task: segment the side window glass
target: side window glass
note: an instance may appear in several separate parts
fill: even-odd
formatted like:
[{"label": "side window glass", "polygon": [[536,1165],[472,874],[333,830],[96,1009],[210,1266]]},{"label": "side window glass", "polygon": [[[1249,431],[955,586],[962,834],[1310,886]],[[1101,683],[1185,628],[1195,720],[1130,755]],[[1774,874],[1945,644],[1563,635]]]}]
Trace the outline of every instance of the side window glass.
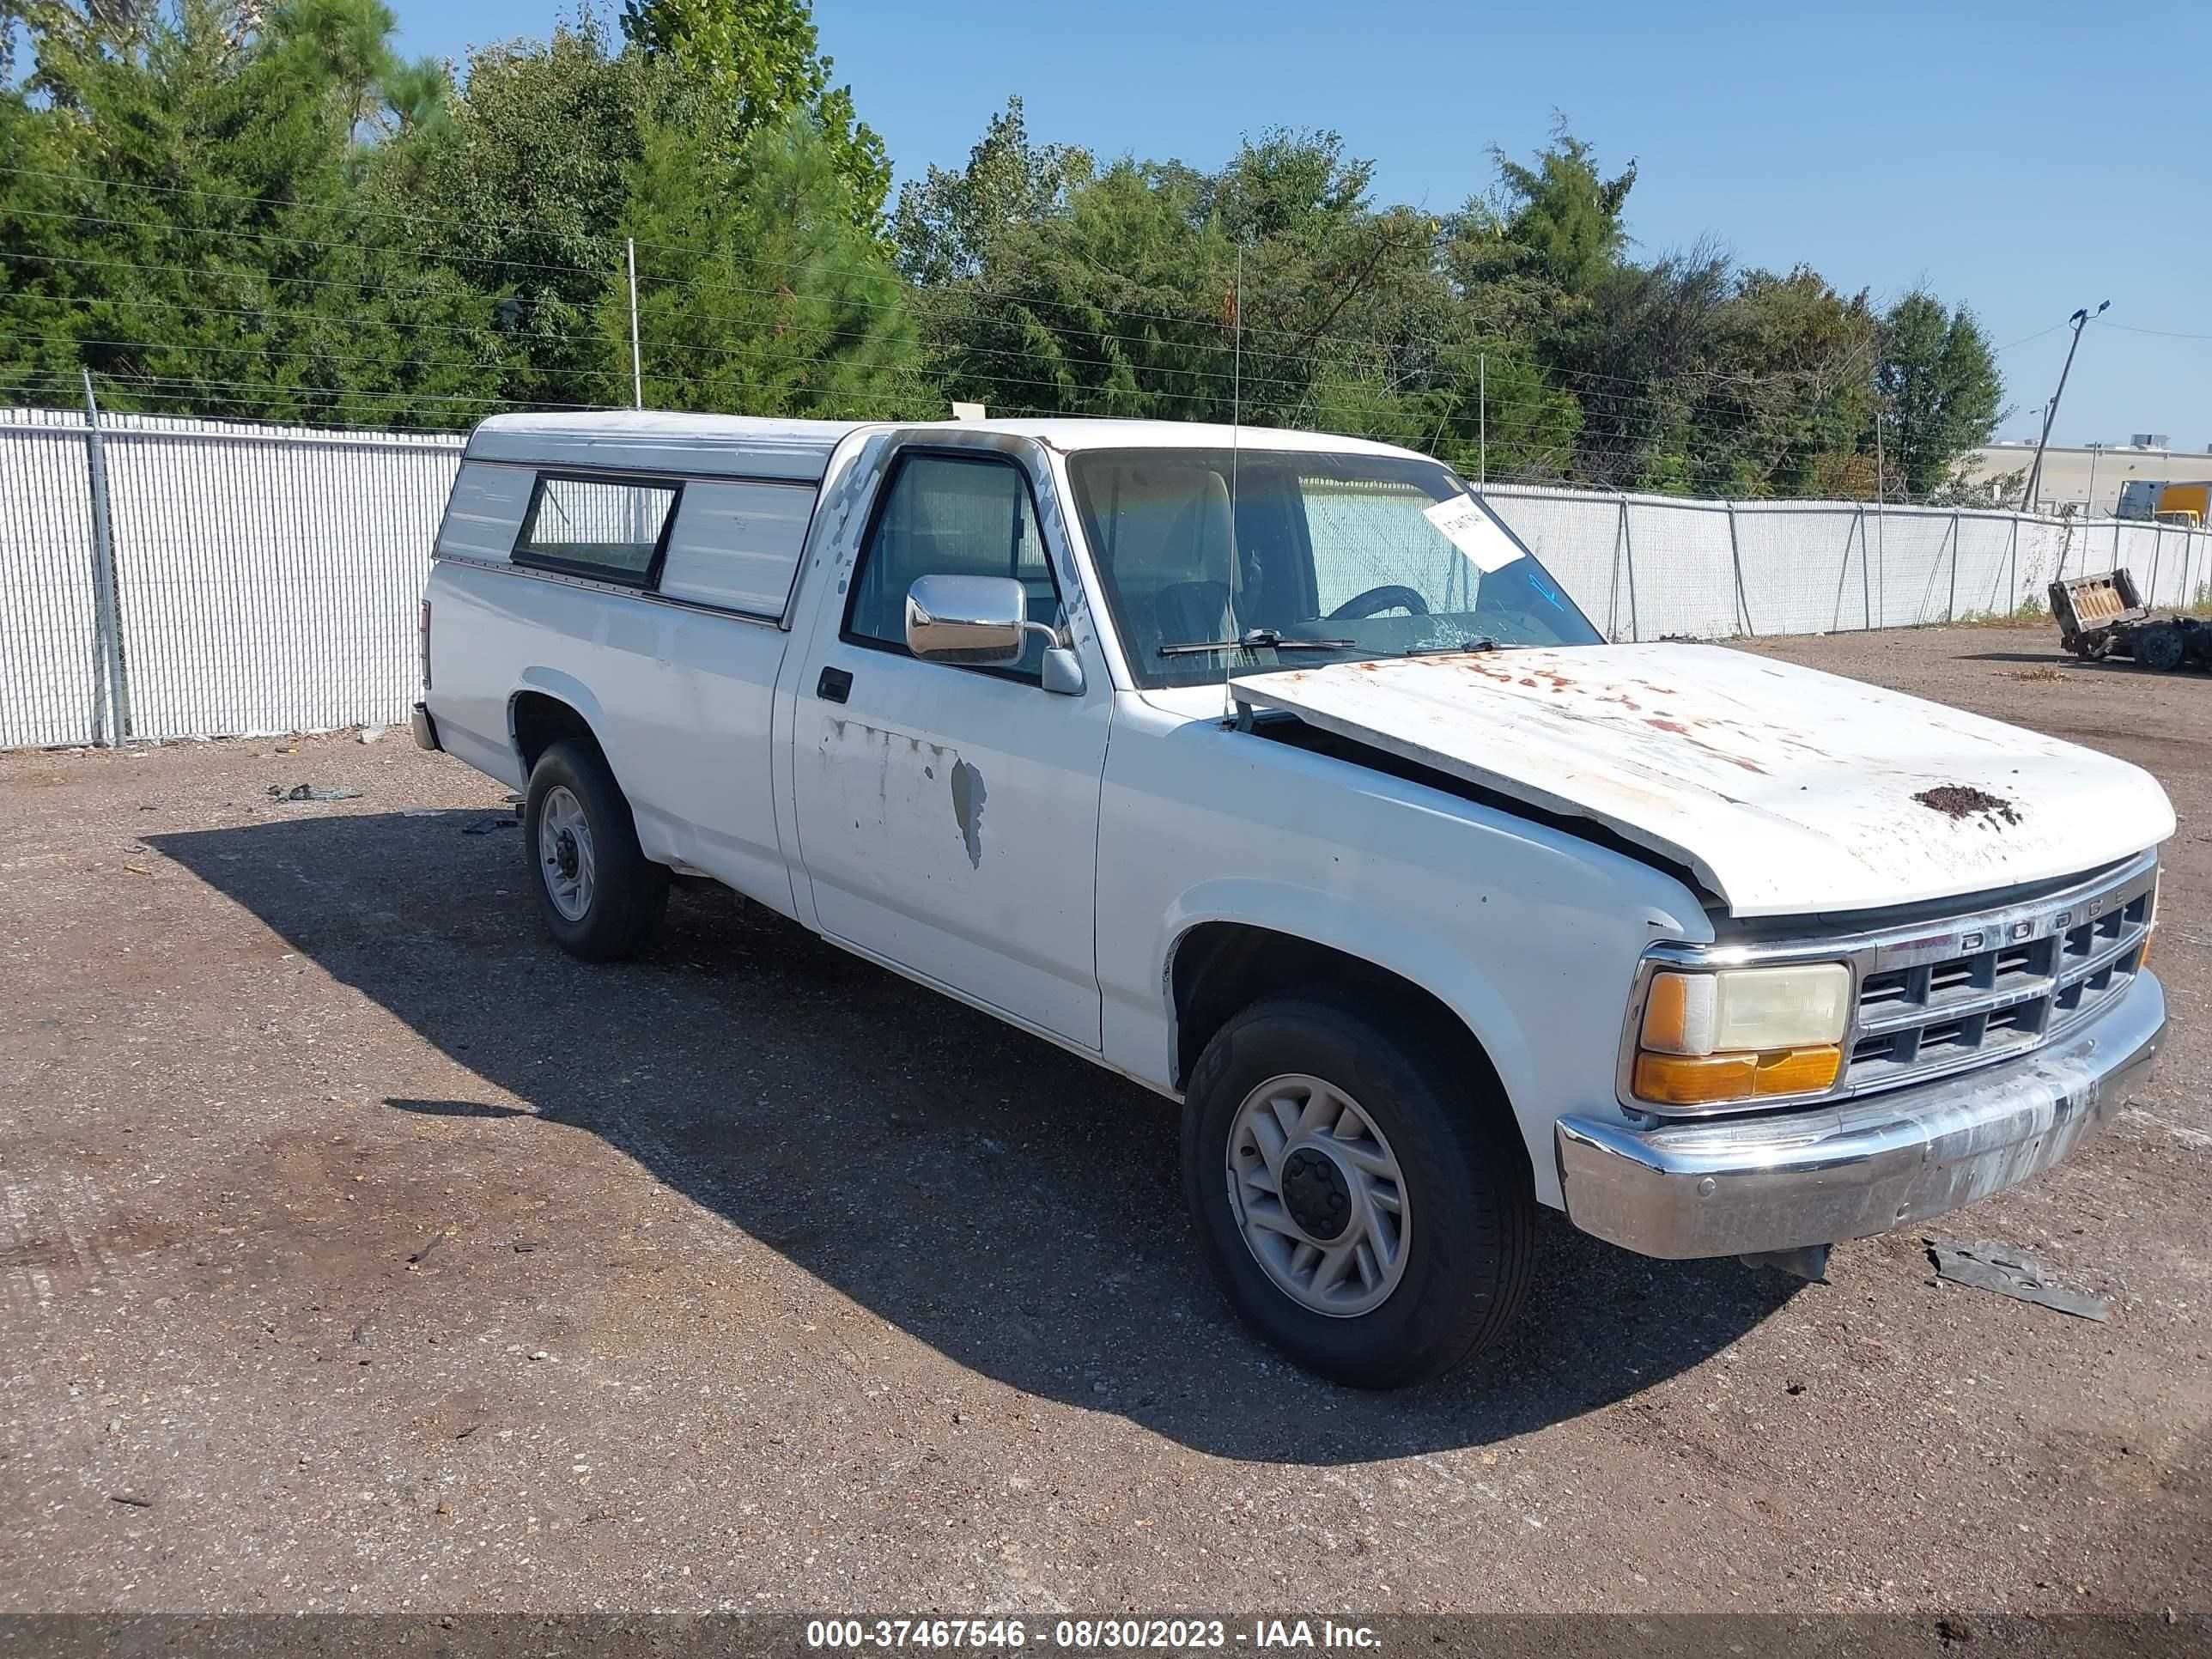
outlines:
[{"label": "side window glass", "polygon": [[[1055,628],[1061,619],[1060,598],[1044,549],[1024,476],[1015,464],[994,458],[913,454],[899,461],[856,571],[844,631],[846,638],[904,649],[904,604],[913,581],[927,574],[966,574],[1012,577],[1024,584],[1030,619]],[[1006,672],[1038,678],[1045,642],[1031,635],[1020,665]]]},{"label": "side window glass", "polygon": [[514,561],[637,586],[647,586],[680,493],[678,486],[540,475],[513,553]]}]

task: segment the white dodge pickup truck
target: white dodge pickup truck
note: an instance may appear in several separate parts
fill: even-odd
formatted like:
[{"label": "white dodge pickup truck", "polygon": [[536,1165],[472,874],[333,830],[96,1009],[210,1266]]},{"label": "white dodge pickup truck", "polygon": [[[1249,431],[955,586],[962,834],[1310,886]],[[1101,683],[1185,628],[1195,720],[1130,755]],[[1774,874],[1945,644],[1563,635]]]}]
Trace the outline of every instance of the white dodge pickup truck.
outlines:
[{"label": "white dodge pickup truck", "polygon": [[1607,1241],[1660,1258],[1753,1255],[1818,1277],[1829,1245],[1937,1215],[2056,1163],[2146,1074],[2166,1024],[2161,986],[2146,969],[2170,805],[2151,776],[2114,758],[1947,708],[1718,647],[1608,644],[1476,491],[1437,461],[1370,442],[1301,433],[1079,420],[884,426],[645,414],[499,416],[471,435],[443,524],[422,611],[425,694],[416,738],[526,792],[526,844],[553,938],[592,960],[638,950],[662,915],[672,874],[712,878],[854,951],[1182,1101],[1184,1184],[1203,1250],[1241,1314],[1304,1364],[1368,1386],[1432,1376],[1497,1335],[1528,1285],[1538,1204]]}]

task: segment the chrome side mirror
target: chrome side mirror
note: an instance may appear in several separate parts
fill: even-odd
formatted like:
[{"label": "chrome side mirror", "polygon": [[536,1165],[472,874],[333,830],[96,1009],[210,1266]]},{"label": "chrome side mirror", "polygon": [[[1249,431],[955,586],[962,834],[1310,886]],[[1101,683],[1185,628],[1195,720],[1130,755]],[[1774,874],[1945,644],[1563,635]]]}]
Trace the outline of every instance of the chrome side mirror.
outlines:
[{"label": "chrome side mirror", "polygon": [[917,579],[910,587],[905,605],[904,629],[908,650],[924,660],[973,665],[1008,666],[1020,661],[1027,628],[1025,589],[1013,578],[933,574]]},{"label": "chrome side mirror", "polygon": [[956,665],[1006,667],[1018,664],[1024,653],[1025,635],[1042,635],[1047,643],[1042,678],[1045,690],[1065,695],[1079,695],[1085,684],[1079,659],[1062,645],[1055,630],[1026,619],[1026,590],[1011,577],[934,574],[919,578],[911,585],[905,605],[904,629],[908,649],[917,659]]}]

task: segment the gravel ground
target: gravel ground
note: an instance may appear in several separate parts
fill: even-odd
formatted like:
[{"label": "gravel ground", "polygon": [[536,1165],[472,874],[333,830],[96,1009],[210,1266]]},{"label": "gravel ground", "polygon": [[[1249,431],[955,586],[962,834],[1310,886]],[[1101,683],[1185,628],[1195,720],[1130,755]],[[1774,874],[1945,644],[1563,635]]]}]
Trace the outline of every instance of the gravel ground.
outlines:
[{"label": "gravel ground", "polygon": [[[633,965],[583,968],[546,941],[499,788],[398,732],[0,759],[0,1611],[765,1607],[872,1610],[2203,1609],[2212,1577],[2212,1109],[2207,1107],[2209,681],[2057,664],[2049,631],[1965,629],[1754,646],[2109,748],[2155,770],[2179,811],[2158,951],[2178,1029],[2163,1075],[2074,1162],[1946,1225],[2037,1251],[2068,1283],[2113,1298],[2103,1325],[1936,1281],[1912,1234],[1839,1248],[1825,1287],[1736,1265],[1644,1261],[1547,1221],[1540,1278],[1515,1340],[1438,1386],[1387,1397],[1337,1390],[1293,1370],[1243,1334],[1203,1273],[1178,1200],[1172,1109],[1074,1059],[831,950],[726,896],[678,895],[663,941]],[[361,791],[344,802],[276,802],[265,792],[301,783]]]}]

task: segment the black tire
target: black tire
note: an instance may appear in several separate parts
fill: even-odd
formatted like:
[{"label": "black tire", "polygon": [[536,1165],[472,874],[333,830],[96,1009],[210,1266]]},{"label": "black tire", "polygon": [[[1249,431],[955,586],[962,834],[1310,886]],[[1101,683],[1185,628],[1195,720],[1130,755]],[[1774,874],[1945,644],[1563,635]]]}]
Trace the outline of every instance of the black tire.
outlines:
[{"label": "black tire", "polygon": [[[592,962],[620,960],[635,954],[653,936],[665,913],[671,872],[642,855],[631,810],[600,754],[589,744],[565,738],[549,746],[532,770],[524,808],[525,851],[532,866],[545,925],[557,944],[573,957]],[[580,916],[565,915],[553,894],[556,873],[541,854],[541,829],[549,797],[562,787],[580,804],[591,838],[593,889]]]},{"label": "black tire", "polygon": [[[1526,1293],[1533,1266],[1535,1202],[1528,1158],[1504,1099],[1445,1060],[1455,1048],[1409,1022],[1381,1019],[1321,994],[1271,997],[1238,1013],[1214,1036],[1194,1069],[1183,1122],[1182,1161],[1186,1193],[1207,1260],[1237,1310],[1258,1333],[1301,1365],[1340,1382],[1376,1389],[1404,1386],[1441,1375],[1496,1340],[1511,1322]],[[1347,1317],[1316,1311],[1279,1287],[1248,1247],[1229,1188],[1227,1140],[1241,1106],[1260,1084],[1285,1074],[1307,1074],[1344,1091],[1372,1119],[1401,1167],[1412,1227],[1402,1276],[1380,1306]]]},{"label": "black tire", "polygon": [[2187,641],[2181,629],[2171,624],[2159,624],[2142,629],[2136,638],[2134,653],[2136,661],[2141,666],[2161,672],[2171,672],[2182,666],[2187,653]]}]

